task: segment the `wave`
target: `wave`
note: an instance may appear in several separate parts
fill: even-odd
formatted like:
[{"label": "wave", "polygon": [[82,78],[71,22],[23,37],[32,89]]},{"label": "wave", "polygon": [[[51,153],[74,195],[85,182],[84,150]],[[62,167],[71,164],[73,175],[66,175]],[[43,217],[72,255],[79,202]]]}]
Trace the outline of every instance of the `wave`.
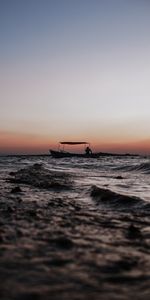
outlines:
[{"label": "wave", "polygon": [[115,170],[126,171],[141,171],[145,173],[150,174],[150,162],[144,162],[146,163],[142,163],[134,165],[126,165],[120,166],[114,169],[117,169]]},{"label": "wave", "polygon": [[137,165],[137,170],[147,172],[145,173],[150,173],[150,162],[145,162],[147,163],[141,163],[138,167]]},{"label": "wave", "polygon": [[112,191],[108,189],[101,188],[94,185],[91,188],[90,194],[92,198],[93,198],[97,205],[101,205],[106,208],[113,208],[119,210],[126,210],[124,211],[144,209],[146,208],[147,211],[150,211],[150,203],[147,202],[140,198],[133,196],[129,196],[117,193]]},{"label": "wave", "polygon": [[11,183],[26,184],[43,189],[54,189],[58,190],[67,189],[71,188],[72,184],[72,182],[70,176],[64,172],[56,171],[51,171],[47,169],[41,164],[35,163],[35,164],[19,170],[15,172],[10,172],[10,177],[6,179]]}]

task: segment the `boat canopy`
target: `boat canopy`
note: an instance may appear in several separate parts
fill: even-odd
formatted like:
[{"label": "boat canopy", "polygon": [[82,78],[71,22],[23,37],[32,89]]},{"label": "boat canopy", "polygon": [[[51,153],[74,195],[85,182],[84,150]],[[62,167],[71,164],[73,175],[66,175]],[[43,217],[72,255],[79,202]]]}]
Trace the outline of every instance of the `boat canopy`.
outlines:
[{"label": "boat canopy", "polygon": [[86,142],[59,142],[60,144],[65,145],[75,145],[86,144],[90,144]]}]

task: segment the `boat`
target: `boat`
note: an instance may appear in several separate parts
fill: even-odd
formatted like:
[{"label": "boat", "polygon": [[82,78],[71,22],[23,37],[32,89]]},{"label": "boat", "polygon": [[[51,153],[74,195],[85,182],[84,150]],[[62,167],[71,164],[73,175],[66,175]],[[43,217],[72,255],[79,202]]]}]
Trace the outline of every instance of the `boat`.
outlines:
[{"label": "boat", "polygon": [[[93,153],[90,148],[90,144],[87,142],[59,142],[58,151],[50,149],[49,151],[52,157],[57,158],[73,157],[90,158],[98,158],[100,155],[100,153]],[[66,146],[64,145],[71,145],[69,146],[80,145],[84,145],[85,149],[84,148],[84,153],[74,153],[65,151],[64,147]]]}]

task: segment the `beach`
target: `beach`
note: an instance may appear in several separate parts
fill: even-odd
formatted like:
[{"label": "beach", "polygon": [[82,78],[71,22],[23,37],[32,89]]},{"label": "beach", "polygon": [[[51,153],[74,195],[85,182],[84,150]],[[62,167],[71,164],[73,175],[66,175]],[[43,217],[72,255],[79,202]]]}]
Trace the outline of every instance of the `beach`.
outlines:
[{"label": "beach", "polygon": [[[2,300],[50,299],[55,300],[79,299],[108,300],[143,299],[148,300],[150,296],[150,203],[148,185],[149,175],[148,160],[137,163],[137,158],[123,160],[110,158],[107,162],[90,162],[62,160],[61,162],[46,158],[14,157],[1,157],[0,198],[0,268],[1,280],[0,287]],[[128,175],[135,180],[135,191],[130,188]],[[95,168],[100,165],[107,166],[107,170]],[[144,175],[145,182],[141,181],[141,185],[137,184]]]}]

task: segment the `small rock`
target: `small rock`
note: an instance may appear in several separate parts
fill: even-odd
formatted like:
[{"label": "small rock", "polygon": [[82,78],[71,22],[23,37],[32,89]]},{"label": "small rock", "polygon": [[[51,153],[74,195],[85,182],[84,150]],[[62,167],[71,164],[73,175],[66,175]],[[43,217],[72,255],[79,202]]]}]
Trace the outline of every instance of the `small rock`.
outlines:
[{"label": "small rock", "polygon": [[14,176],[15,174],[15,172],[10,172],[9,174],[10,176]]},{"label": "small rock", "polygon": [[79,206],[75,206],[75,210],[78,211],[82,210],[81,209]]},{"label": "small rock", "polygon": [[72,248],[73,247],[73,243],[69,238],[65,237],[58,237],[60,238],[56,238],[54,242],[55,242],[57,246],[64,250],[68,250]]},{"label": "small rock", "polygon": [[141,238],[141,233],[139,229],[132,224],[128,227],[128,230],[127,237],[131,239]]},{"label": "small rock", "polygon": [[27,211],[28,215],[32,217],[36,217],[37,215],[36,211],[32,210],[28,210],[30,211]]},{"label": "small rock", "polygon": [[123,177],[121,176],[116,176],[115,179],[123,179]]},{"label": "small rock", "polygon": [[14,208],[10,206],[7,207],[7,212],[12,213],[10,212],[14,212]]},{"label": "small rock", "polygon": [[18,186],[17,186],[11,190],[11,193],[18,193],[22,192],[21,188]]},{"label": "small rock", "polygon": [[71,262],[71,260],[64,259],[60,258],[55,258],[49,262],[49,265],[52,266],[58,267],[62,267],[67,264]]}]

